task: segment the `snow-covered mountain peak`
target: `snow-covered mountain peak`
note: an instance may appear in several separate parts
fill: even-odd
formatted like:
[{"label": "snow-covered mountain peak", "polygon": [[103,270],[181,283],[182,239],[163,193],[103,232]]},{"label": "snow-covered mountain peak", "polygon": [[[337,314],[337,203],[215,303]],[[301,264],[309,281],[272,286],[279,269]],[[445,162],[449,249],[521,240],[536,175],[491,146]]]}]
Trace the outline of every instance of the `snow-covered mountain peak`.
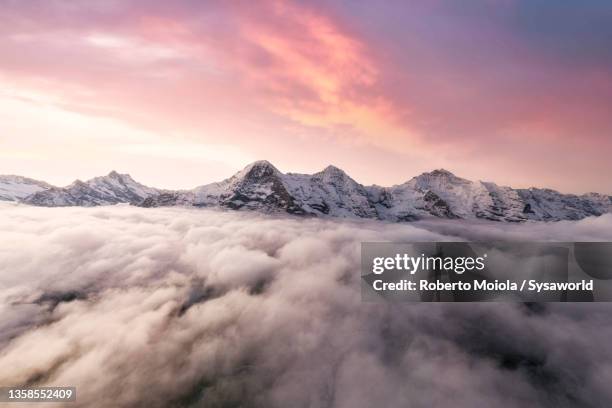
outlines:
[{"label": "snow-covered mountain peak", "polygon": [[612,212],[612,199],[610,195],[592,193],[582,195],[564,194],[548,189],[515,189],[490,182],[472,181],[457,176],[445,169],[439,169],[419,175],[402,184],[391,187],[363,186],[338,167],[330,166],[314,174],[282,173],[268,161],[262,160],[250,164],[228,179],[184,191],[170,191],[151,188],[134,181],[130,175],[112,171],[106,175],[85,181],[77,180],[65,188],[57,188],[41,182],[17,176],[0,176],[0,200],[9,200],[43,206],[90,206],[129,203],[148,207],[180,205],[202,207],[219,207],[237,210],[251,210],[271,213],[282,212],[299,215],[378,219],[398,222],[430,217],[478,219],[512,222],[531,220],[553,221],[558,220],[575,220]]},{"label": "snow-covered mountain peak", "polygon": [[52,188],[36,192],[23,199],[23,201],[29,204],[45,206],[65,206],[74,205],[85,206],[104,205],[120,203],[130,203],[137,204],[149,196],[159,194],[161,190],[145,186],[135,181],[127,174],[120,174],[115,171],[111,171],[108,175],[93,178],[87,181],[77,180],[65,188]]},{"label": "snow-covered mountain peak", "polygon": [[244,186],[262,185],[268,183],[272,180],[278,181],[283,176],[281,172],[269,162],[265,160],[260,160],[250,164],[236,174],[220,183],[214,183],[209,186],[224,190],[230,190]]},{"label": "snow-covered mountain peak", "polygon": [[440,180],[461,181],[468,181],[468,180],[461,178],[457,176],[453,173],[447,170],[443,169],[437,169],[430,172],[425,172],[413,178],[413,179],[426,181],[427,180]]},{"label": "snow-covered mountain peak", "polygon": [[243,170],[236,174],[239,178],[252,178],[263,177],[280,174],[280,171],[276,167],[266,160],[260,160],[252,163],[245,167]]},{"label": "snow-covered mountain peak", "polygon": [[124,183],[129,182],[135,182],[134,180],[129,174],[125,173],[118,173],[117,171],[113,170],[106,174],[108,175],[95,177],[93,179],[89,180],[88,179],[88,183],[95,180],[100,180],[100,181],[104,180],[109,181],[113,180],[115,181]]},{"label": "snow-covered mountain peak", "polygon": [[318,178],[327,183],[336,183],[340,182],[344,183],[348,181],[357,184],[348,174],[341,169],[332,165],[329,165],[324,169],[320,172],[314,174],[312,178]]},{"label": "snow-covered mountain peak", "polygon": [[214,183],[196,188],[200,190],[204,189],[206,193],[215,195],[219,194],[223,194],[223,190],[230,190],[239,186],[243,186],[266,183],[270,181],[270,179],[277,179],[283,174],[269,162],[265,160],[259,160],[248,165],[230,178],[218,183]]},{"label": "snow-covered mountain peak", "polygon": [[321,173],[329,174],[333,174],[346,175],[346,173],[341,169],[333,165],[329,165],[323,169]]},{"label": "snow-covered mountain peak", "polygon": [[77,179],[74,181],[69,185],[65,188],[78,188],[83,187],[88,185],[83,181],[79,179]]},{"label": "snow-covered mountain peak", "polygon": [[42,191],[54,187],[45,182],[25,177],[14,175],[0,175],[0,200],[11,201],[20,200],[39,191]]},{"label": "snow-covered mountain peak", "polygon": [[432,190],[436,191],[443,190],[457,186],[465,186],[477,184],[469,180],[457,176],[447,170],[442,169],[438,169],[433,171],[423,173],[409,180],[406,184],[415,188],[425,190]]},{"label": "snow-covered mountain peak", "polygon": [[451,172],[443,168],[439,168],[441,169],[436,169],[428,173],[423,173],[425,174],[429,174],[430,176],[437,177],[455,177],[455,175]]},{"label": "snow-covered mountain peak", "polygon": [[123,175],[118,173],[117,171],[113,170],[111,171],[110,171],[106,177],[114,179],[120,179],[124,176],[125,176],[132,178],[127,174]]}]

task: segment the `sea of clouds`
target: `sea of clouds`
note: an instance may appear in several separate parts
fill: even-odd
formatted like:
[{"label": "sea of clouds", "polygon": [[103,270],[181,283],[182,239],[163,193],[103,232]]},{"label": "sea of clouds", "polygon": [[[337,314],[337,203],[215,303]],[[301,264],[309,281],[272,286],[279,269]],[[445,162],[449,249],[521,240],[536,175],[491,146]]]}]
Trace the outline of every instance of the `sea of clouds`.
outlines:
[{"label": "sea of clouds", "polygon": [[360,241],[515,240],[612,241],[612,215],[575,222],[521,224],[426,221],[404,224],[269,217],[250,213],[175,208],[145,209],[123,206],[91,208],[37,208],[7,203],[0,205],[0,385],[60,385],[77,387],[77,401],[68,407],[332,407],[343,408],[388,407],[612,407],[612,304],[402,304],[362,302],[360,292]]}]

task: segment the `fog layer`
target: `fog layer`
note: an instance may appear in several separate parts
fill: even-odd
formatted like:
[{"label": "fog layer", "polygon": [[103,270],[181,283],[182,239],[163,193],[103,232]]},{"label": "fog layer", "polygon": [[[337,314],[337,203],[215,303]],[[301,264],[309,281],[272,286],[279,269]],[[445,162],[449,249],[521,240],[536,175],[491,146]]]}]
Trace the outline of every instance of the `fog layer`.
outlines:
[{"label": "fog layer", "polygon": [[4,203],[0,207],[0,385],[58,385],[78,387],[75,407],[332,407],[343,408],[388,407],[612,407],[612,307],[606,304],[390,304],[361,302],[359,286],[360,241],[411,241],[513,239],[572,241],[587,240],[612,240],[612,215],[572,222],[509,225],[497,223],[421,222],[412,224],[364,223],[291,218],[275,218],[246,213],[183,209],[144,209],[120,206],[96,208],[36,208]]}]

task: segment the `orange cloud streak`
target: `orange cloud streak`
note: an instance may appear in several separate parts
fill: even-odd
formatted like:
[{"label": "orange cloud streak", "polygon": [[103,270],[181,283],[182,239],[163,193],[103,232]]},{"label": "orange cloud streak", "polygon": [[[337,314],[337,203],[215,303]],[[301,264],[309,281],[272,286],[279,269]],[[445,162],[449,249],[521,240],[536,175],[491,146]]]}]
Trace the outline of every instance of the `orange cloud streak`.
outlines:
[{"label": "orange cloud streak", "polygon": [[292,4],[284,3],[275,3],[272,9],[275,19],[280,19],[292,28],[288,30],[253,20],[246,21],[242,28],[242,36],[271,61],[268,66],[258,69],[248,61],[243,61],[242,70],[249,79],[250,86],[263,89],[267,106],[275,112],[305,126],[329,129],[341,128],[354,130],[352,136],[361,135],[368,141],[390,142],[397,136],[410,134],[409,130],[399,125],[396,119],[398,115],[396,107],[377,90],[379,70],[369,54],[366,45],[344,31],[328,17]]}]

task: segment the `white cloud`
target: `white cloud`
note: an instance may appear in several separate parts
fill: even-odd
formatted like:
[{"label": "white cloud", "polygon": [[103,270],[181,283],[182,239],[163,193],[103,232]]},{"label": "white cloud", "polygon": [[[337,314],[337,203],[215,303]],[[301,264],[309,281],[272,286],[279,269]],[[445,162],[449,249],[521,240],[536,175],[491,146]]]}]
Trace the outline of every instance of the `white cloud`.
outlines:
[{"label": "white cloud", "polygon": [[347,407],[396,406],[426,407],[465,406],[530,407],[611,404],[612,394],[607,385],[612,379],[612,315],[607,305],[550,305],[541,310],[512,304],[392,304],[362,303],[359,291],[359,243],[363,241],[419,241],[500,236],[535,239],[612,239],[611,216],[568,223],[513,226],[485,223],[474,226],[456,223],[396,224],[265,217],[257,214],[180,209],[142,209],[122,206],[97,208],[33,208],[11,204],[0,205],[0,383],[4,385],[35,384],[77,386],[78,406],[219,406],[221,401],[228,405],[277,407]]}]

